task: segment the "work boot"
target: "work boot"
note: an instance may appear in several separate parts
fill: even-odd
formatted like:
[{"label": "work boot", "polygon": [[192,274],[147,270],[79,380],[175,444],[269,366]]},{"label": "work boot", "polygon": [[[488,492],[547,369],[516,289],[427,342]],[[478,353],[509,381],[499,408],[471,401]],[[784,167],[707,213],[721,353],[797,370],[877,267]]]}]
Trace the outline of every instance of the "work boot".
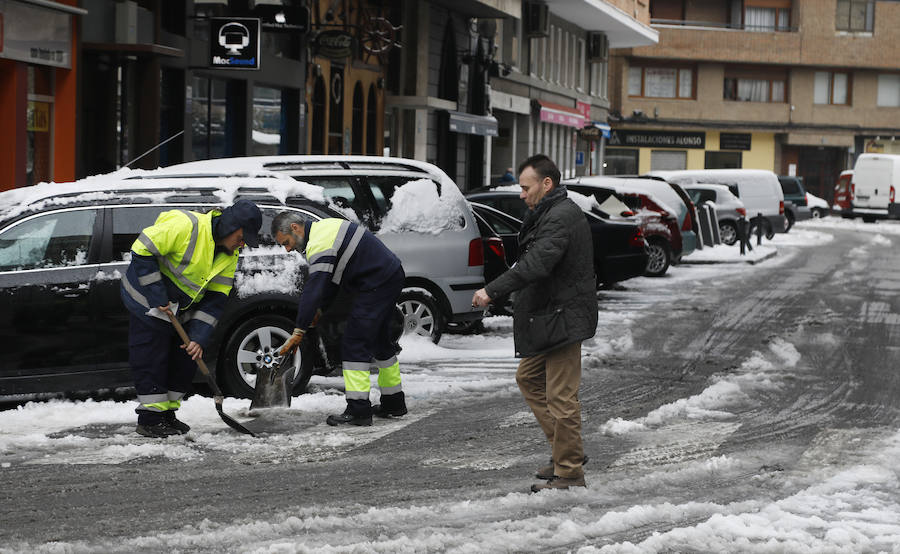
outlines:
[{"label": "work boot", "polygon": [[388,395],[383,395],[381,399],[381,404],[372,407],[375,416],[382,418],[400,417],[407,414],[408,412],[405,402],[405,396],[403,392]]},{"label": "work boot", "polygon": [[169,436],[182,434],[181,432],[167,424],[168,423],[164,421],[154,424],[138,424],[136,427],[136,432],[143,436],[151,438],[166,438]]},{"label": "work boot", "polygon": [[351,413],[349,409],[341,414],[337,414],[329,415],[326,420],[326,423],[331,426],[336,426],[344,424],[348,424],[358,426],[372,426],[372,415],[365,416],[355,415]]},{"label": "work boot", "polygon": [[174,410],[169,410],[162,413],[165,423],[170,427],[178,431],[179,434],[186,434],[191,428],[189,425],[181,421],[176,418],[176,414]]},{"label": "work boot", "polygon": [[576,478],[567,478],[555,476],[549,480],[543,483],[533,484],[531,487],[531,492],[536,493],[545,490],[566,490],[572,487],[579,487],[586,488],[586,483],[583,475]]},{"label": "work boot", "polygon": [[[549,465],[543,466],[538,469],[535,475],[536,478],[540,479],[549,480],[555,478],[555,466],[553,461],[551,457]],[[584,455],[582,463],[582,466],[586,465],[589,459],[588,455]]]}]

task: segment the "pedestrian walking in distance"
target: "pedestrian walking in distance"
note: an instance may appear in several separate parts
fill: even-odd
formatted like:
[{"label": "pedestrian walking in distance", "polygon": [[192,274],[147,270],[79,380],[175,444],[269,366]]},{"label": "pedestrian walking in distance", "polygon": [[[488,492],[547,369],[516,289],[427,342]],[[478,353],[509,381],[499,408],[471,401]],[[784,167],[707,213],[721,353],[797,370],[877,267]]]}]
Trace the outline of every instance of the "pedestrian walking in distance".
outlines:
[{"label": "pedestrian walking in distance", "polygon": [[552,160],[541,154],[525,159],[518,168],[521,197],[529,208],[518,236],[521,254],[515,265],[473,295],[472,304],[477,307],[487,306],[493,299],[515,292],[513,321],[516,356],[521,358],[516,375],[518,386],[551,445],[551,463],[537,470],[536,477],[545,481],[531,486],[532,491],[586,486],[583,469],[585,459],[581,431],[581,408],[578,394],[581,378],[581,343],[595,334],[598,318],[591,230],[583,213],[567,195],[566,187],[560,184],[560,172]]},{"label": "pedestrian walking in distance", "polygon": [[[372,414],[385,418],[402,416],[407,413],[398,360],[399,347],[391,338],[390,322],[405,279],[400,260],[373,234],[361,226],[342,219],[330,218],[311,223],[294,212],[285,211],[273,218],[272,235],[287,251],[304,251],[309,265],[309,274],[302,291],[293,334],[279,351],[279,355],[286,356],[296,351],[317,310],[329,303],[342,287],[353,297],[341,345],[343,373],[347,406],[343,413],[328,416],[326,422],[333,426],[344,424],[367,426],[372,424]],[[381,404],[373,407],[370,400],[370,371],[373,361],[378,370],[378,383],[381,393]]]},{"label": "pedestrian walking in distance", "polygon": [[[259,208],[248,200],[239,200],[228,208],[201,213],[177,209],[161,213],[153,225],[144,229],[132,245],[131,261],[121,284],[121,297],[129,313],[129,358],[139,404],[136,432],[147,437],[162,438],[188,432],[190,427],[175,417],[182,399],[189,390],[197,367],[196,360],[201,359],[219,317],[223,311],[233,284],[240,249],[245,245],[256,246],[262,218]],[[176,316],[182,323],[190,339],[189,345],[183,345],[168,316]]]}]

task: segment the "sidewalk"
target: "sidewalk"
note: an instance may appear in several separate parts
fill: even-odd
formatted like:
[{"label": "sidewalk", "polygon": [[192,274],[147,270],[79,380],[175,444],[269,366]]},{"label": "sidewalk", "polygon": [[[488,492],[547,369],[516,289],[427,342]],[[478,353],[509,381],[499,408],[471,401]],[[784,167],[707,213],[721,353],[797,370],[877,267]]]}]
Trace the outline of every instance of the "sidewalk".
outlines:
[{"label": "sidewalk", "polygon": [[696,250],[689,255],[682,258],[681,264],[709,264],[732,263],[742,263],[755,264],[771,258],[777,255],[777,250],[775,246],[764,244],[757,247],[754,242],[752,251],[748,250],[744,256],[740,256],[740,248],[738,244],[730,246],[722,245],[717,245],[713,247],[705,247],[701,250]]}]

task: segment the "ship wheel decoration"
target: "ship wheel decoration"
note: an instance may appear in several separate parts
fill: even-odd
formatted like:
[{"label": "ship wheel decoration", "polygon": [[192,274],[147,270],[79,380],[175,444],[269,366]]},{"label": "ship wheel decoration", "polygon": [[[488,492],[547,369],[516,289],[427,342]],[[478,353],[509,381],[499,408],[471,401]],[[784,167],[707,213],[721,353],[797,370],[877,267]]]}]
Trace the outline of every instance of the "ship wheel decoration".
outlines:
[{"label": "ship wheel decoration", "polygon": [[360,43],[362,48],[366,53],[367,60],[373,56],[377,57],[382,65],[387,64],[387,56],[392,48],[402,48],[401,43],[396,40],[398,32],[402,29],[402,26],[395,26],[385,18],[380,16],[374,16],[364,12],[361,19],[365,22],[361,24],[360,33]]}]

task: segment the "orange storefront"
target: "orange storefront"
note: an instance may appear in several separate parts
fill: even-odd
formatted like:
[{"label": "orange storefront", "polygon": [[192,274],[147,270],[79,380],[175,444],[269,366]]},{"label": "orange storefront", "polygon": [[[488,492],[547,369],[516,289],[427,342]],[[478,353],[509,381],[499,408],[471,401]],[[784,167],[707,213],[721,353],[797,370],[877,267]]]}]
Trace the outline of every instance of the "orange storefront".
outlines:
[{"label": "orange storefront", "polygon": [[76,174],[76,112],[77,108],[76,49],[77,40],[75,18],[88,12],[76,6],[78,0],[62,0],[58,1],[0,0],[0,191],[45,181],[72,181]]}]

